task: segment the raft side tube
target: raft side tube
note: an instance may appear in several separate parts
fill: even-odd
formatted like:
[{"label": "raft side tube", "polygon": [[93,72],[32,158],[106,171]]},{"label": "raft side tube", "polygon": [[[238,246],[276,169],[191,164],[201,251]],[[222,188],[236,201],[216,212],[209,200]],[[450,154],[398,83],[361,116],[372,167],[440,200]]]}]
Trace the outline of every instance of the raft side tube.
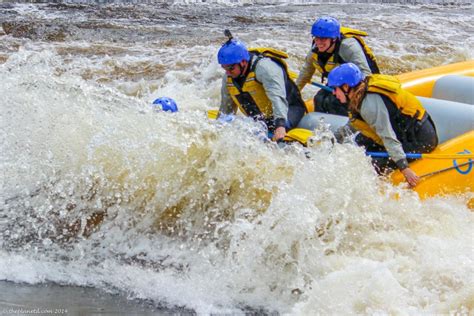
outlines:
[{"label": "raft side tube", "polygon": [[464,103],[474,105],[474,77],[463,76],[455,75],[447,75],[449,76],[444,76],[438,79],[435,84],[433,89],[432,98],[446,100],[456,102]]},{"label": "raft side tube", "polygon": [[[440,144],[474,129],[474,106],[463,103],[422,97],[418,97],[427,111],[430,115],[436,127],[439,143]],[[348,117],[317,112],[312,112],[305,115],[301,120],[297,127],[313,131],[319,127],[322,122],[330,125],[329,128],[333,133],[340,127],[345,125],[348,121]]]},{"label": "raft side tube", "polygon": [[434,84],[440,78],[447,75],[451,75],[474,76],[474,59],[462,62],[440,66],[432,68],[414,71],[397,75],[396,76],[402,83],[402,87],[417,96],[428,97],[432,96]]},{"label": "raft side tube", "polygon": [[468,104],[430,98],[418,97],[424,107],[430,115],[435,125],[437,132],[439,144],[441,144],[449,140],[461,135],[474,129],[474,106]]},{"label": "raft side tube", "polygon": [[322,123],[329,124],[329,128],[333,133],[340,127],[344,126],[348,121],[348,117],[330,114],[317,112],[312,112],[307,114],[302,118],[297,127],[300,128],[307,129],[312,131],[318,128]]}]

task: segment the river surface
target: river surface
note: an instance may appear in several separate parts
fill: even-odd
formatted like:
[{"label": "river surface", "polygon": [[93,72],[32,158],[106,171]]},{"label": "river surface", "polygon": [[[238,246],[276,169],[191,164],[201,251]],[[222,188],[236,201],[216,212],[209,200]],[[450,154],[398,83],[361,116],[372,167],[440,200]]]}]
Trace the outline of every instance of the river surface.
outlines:
[{"label": "river surface", "polygon": [[[310,45],[310,26],[319,15],[334,15],[344,25],[368,31],[367,43],[373,48],[383,73],[395,74],[474,58],[474,21],[471,1],[278,1],[224,0],[220,1],[120,1],[54,1],[57,3],[0,2],[0,105],[1,109],[0,278],[2,307],[22,306],[34,308],[45,286],[52,288],[50,296],[62,302],[52,307],[67,308],[68,299],[57,294],[63,286],[75,297],[79,288],[118,295],[120,301],[145,302],[122,309],[129,314],[162,309],[201,314],[235,314],[254,313],[304,315],[327,314],[333,315],[366,314],[374,315],[467,314],[474,313],[474,215],[465,205],[472,194],[422,200],[404,186],[394,187],[377,176],[362,151],[349,144],[330,146],[324,143],[308,153],[297,145],[281,149],[255,138],[259,127],[244,119],[228,125],[207,120],[206,111],[218,107],[222,70],[215,59],[226,27],[250,46],[267,46],[288,51],[290,68],[297,72]],[[175,98],[181,111],[173,114],[153,111],[150,105],[160,95]],[[11,303],[19,290],[32,298],[28,304]],[[317,90],[306,86],[304,96],[311,97]]]}]

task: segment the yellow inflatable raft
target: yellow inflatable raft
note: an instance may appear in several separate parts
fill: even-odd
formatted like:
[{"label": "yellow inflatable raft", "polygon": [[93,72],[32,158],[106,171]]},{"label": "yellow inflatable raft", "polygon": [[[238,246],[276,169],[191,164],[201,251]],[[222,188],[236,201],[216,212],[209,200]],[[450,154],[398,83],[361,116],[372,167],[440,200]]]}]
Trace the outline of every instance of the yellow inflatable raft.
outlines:
[{"label": "yellow inflatable raft", "polygon": [[[410,163],[410,167],[421,179],[420,183],[413,189],[419,194],[421,198],[442,194],[448,194],[468,192],[474,192],[474,159],[470,158],[462,158],[462,155],[466,155],[474,152],[474,130],[440,144],[431,154],[433,157],[437,154],[454,153],[460,154],[454,159],[441,159],[423,158]],[[404,176],[398,171],[394,171],[391,176],[392,181],[396,184],[405,181]]]},{"label": "yellow inflatable raft", "polygon": [[[403,87],[417,96],[430,114],[436,126],[440,145],[432,153],[423,155],[422,158],[410,163],[410,167],[423,179],[414,189],[422,198],[438,195],[474,192],[474,60],[467,61],[398,75]],[[312,112],[304,116],[296,129],[289,131],[286,140],[299,142],[305,144],[323,117],[325,122],[330,124],[333,130],[347,123],[348,117]],[[394,171],[390,177],[395,185],[405,180],[403,176],[399,171]],[[209,117],[216,118],[217,110],[210,110]],[[313,108],[312,100],[307,100],[307,107]],[[471,199],[470,207],[474,209],[474,199]]]},{"label": "yellow inflatable raft", "polygon": [[402,83],[403,88],[417,96],[426,97],[433,97],[433,89],[437,81],[441,78],[448,75],[467,76],[474,77],[474,60],[469,60],[471,61],[460,62],[427,69],[419,70],[398,75],[396,76]]},{"label": "yellow inflatable raft", "polygon": [[[399,75],[398,77],[403,83],[403,87],[418,96],[423,101],[431,101],[431,107],[427,106],[427,110],[432,116],[438,130],[440,145],[430,154],[459,154],[458,158],[465,154],[474,154],[474,78],[474,60],[467,61]],[[474,159],[468,158],[446,159],[435,159],[424,158],[410,163],[410,168],[416,172],[422,180],[414,189],[422,198],[442,194],[448,194],[468,192],[474,192]],[[399,171],[395,171],[391,176],[392,181],[397,184],[405,180]],[[470,203],[470,207],[474,208],[474,198]],[[434,106],[437,101],[439,105]]]}]

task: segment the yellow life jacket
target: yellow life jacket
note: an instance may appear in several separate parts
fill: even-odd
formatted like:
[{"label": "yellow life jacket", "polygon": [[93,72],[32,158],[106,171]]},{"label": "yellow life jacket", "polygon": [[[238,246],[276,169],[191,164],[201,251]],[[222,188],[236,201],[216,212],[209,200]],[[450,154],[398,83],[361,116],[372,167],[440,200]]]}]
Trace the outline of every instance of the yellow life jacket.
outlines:
[{"label": "yellow life jacket", "polygon": [[[367,77],[367,93],[376,93],[387,97],[389,101],[384,103],[389,113],[392,127],[396,134],[398,139],[403,142],[406,133],[411,133],[416,123],[424,121],[428,116],[420,101],[412,94],[406,90],[402,89],[400,81],[395,77],[387,75],[375,74]],[[372,128],[363,120],[359,114],[349,113],[350,123],[354,128],[358,130],[364,135],[375,141],[378,144],[383,146],[382,140]]]},{"label": "yellow life jacket", "polygon": [[245,81],[240,88],[229,75],[227,78],[227,89],[233,101],[245,115],[253,117],[261,115],[266,119],[270,119],[273,114],[272,105],[261,83],[256,80],[255,72],[253,68],[245,78]]},{"label": "yellow life jacket", "polygon": [[346,38],[354,38],[358,41],[362,48],[366,57],[366,59],[371,70],[371,72],[375,74],[380,73],[376,60],[376,58],[369,46],[364,41],[363,37],[368,36],[368,33],[360,30],[345,27],[341,27],[341,32],[342,38],[341,40],[337,40],[335,50],[331,55],[328,60],[324,63],[318,56],[318,52],[314,49],[312,55],[313,65],[322,75],[322,82],[327,77],[330,71],[341,64],[345,63],[350,61],[344,61],[339,54],[339,50],[341,41]]},{"label": "yellow life jacket", "polygon": [[[288,67],[284,59],[289,58],[286,53],[273,48],[261,47],[248,49],[250,54],[258,56],[253,60],[244,82],[240,86],[233,77],[227,76],[227,89],[233,101],[245,115],[258,119],[263,119],[270,127],[273,123],[273,111],[272,104],[265,91],[262,84],[256,80],[255,67],[260,59],[266,57],[270,58],[277,63],[283,68],[286,77],[285,81],[288,82],[290,81],[298,90],[289,76]],[[286,84],[286,88],[287,98],[289,105],[301,102],[300,103],[304,106],[303,100],[292,100],[288,98],[296,98],[292,87]],[[299,98],[301,98],[298,91]]]}]

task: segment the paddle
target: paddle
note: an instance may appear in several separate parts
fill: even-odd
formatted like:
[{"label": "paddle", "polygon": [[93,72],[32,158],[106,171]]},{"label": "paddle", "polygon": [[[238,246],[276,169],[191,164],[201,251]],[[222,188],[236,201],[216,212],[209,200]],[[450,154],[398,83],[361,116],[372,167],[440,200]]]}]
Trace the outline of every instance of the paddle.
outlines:
[{"label": "paddle", "polygon": [[[406,153],[406,158],[411,159],[419,159],[423,158],[428,159],[474,159],[474,154],[433,154],[411,153]],[[389,154],[386,152],[366,152],[366,154],[372,157],[377,158],[388,158]]]},{"label": "paddle", "polygon": [[[306,147],[308,138],[314,135],[312,131],[305,129],[299,128],[295,128],[289,131],[288,131],[286,135],[283,140],[286,142],[289,142],[296,141],[300,143]],[[210,109],[212,110],[208,110],[207,114],[209,119],[217,119],[219,111],[220,110],[214,109]],[[273,137],[269,134],[269,138]],[[233,120],[230,117],[229,121]],[[233,115],[228,115],[231,116]]]},{"label": "paddle", "polygon": [[309,130],[301,128],[295,128],[287,132],[285,138],[284,136],[284,141],[296,141],[300,143],[306,147],[308,139],[312,136],[314,136],[313,132]]},{"label": "paddle", "polygon": [[[320,88],[331,93],[333,92],[333,88],[330,87],[323,84],[312,81],[309,83],[312,85]],[[298,76],[295,72],[291,71],[288,72],[291,79],[295,80]]]},{"label": "paddle", "polygon": [[432,176],[440,173],[454,169],[456,169],[460,167],[472,164],[472,161],[468,161],[458,165],[454,165],[449,167],[434,171],[430,172],[425,174],[419,175],[419,178],[424,178]]},{"label": "paddle", "polygon": [[208,110],[207,114],[209,119],[217,119],[219,112],[219,110],[217,109],[210,109],[212,110]]}]

